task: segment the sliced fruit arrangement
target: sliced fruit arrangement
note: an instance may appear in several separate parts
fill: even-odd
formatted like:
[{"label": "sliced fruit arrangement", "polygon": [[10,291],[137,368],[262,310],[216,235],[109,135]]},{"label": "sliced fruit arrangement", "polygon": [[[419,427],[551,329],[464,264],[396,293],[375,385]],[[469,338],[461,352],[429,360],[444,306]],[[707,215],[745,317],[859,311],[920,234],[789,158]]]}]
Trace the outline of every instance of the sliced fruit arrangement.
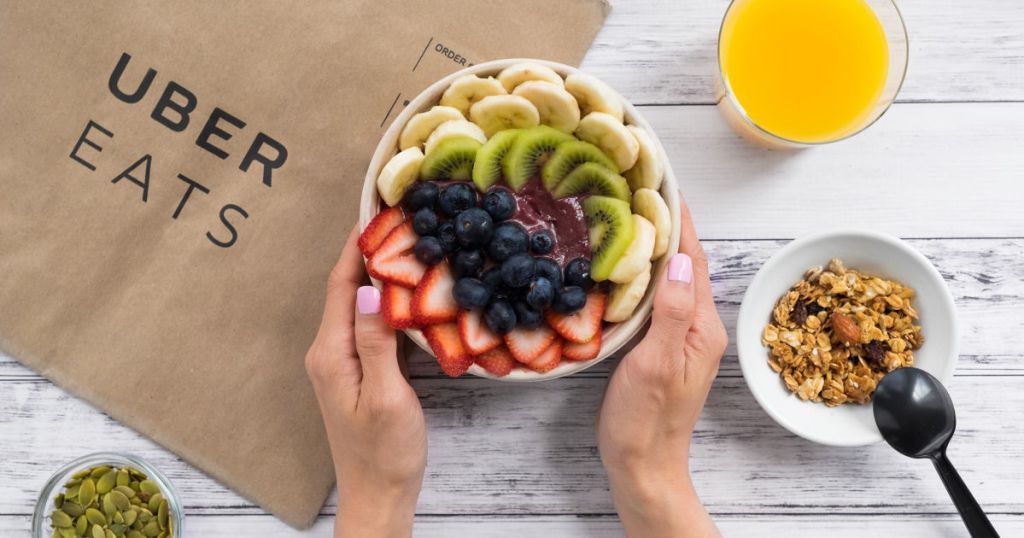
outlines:
[{"label": "sliced fruit arrangement", "polygon": [[[503,376],[518,368],[547,373],[565,361],[590,361],[600,355],[604,325],[629,320],[650,287],[652,265],[670,249],[671,213],[659,191],[665,171],[660,149],[645,128],[624,124],[625,103],[609,86],[589,75],[574,73],[565,78],[541,63],[527,62],[510,66],[491,78],[468,74],[454,80],[437,105],[410,118],[400,134],[396,152],[377,177],[377,189],[386,207],[366,227],[358,241],[371,276],[382,282],[382,318],[396,329],[421,329],[446,375],[459,376],[475,363],[493,376]],[[589,251],[589,258],[573,253],[570,243]],[[526,204],[532,217],[520,219],[520,204]],[[561,204],[571,210],[543,213]],[[565,230],[573,226],[581,231],[572,236]]]}]

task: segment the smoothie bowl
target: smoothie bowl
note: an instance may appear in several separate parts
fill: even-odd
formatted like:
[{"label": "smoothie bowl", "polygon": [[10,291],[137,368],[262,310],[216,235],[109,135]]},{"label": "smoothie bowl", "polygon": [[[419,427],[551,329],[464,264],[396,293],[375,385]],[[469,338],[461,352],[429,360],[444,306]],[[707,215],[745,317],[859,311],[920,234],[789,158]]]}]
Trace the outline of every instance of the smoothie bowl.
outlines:
[{"label": "smoothie bowl", "polygon": [[650,315],[654,285],[668,258],[677,252],[680,230],[677,184],[662,147],[650,126],[629,103],[604,83],[569,66],[538,60],[512,59],[479,64],[437,81],[409,103],[383,136],[369,165],[362,193],[359,243],[369,273],[381,296],[381,316],[434,356],[447,376],[473,375],[510,381],[536,381],[556,378],[584,370],[616,352],[642,328]]}]

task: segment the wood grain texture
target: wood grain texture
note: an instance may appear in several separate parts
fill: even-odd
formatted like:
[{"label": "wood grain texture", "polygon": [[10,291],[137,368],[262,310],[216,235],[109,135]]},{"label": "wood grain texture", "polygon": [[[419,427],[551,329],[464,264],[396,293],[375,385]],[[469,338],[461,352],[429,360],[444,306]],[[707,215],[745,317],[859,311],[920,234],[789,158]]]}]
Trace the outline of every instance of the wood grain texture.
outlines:
[{"label": "wood grain texture", "polygon": [[[705,104],[714,102],[713,83],[717,67],[717,36],[720,23],[729,2],[725,0],[644,0],[614,2],[613,11],[581,66],[611,84],[636,104]],[[909,31],[910,63],[899,101],[993,101],[1024,100],[1024,4],[1013,0],[983,0],[976,2],[960,2],[925,0],[902,0],[898,2]]]},{"label": "wood grain texture", "polygon": [[[961,324],[961,357],[951,390],[959,412],[959,428],[949,454],[1004,536],[1024,535],[1024,429],[1013,416],[1024,404],[1024,211],[1024,102],[1024,75],[1024,3],[1013,0],[967,2],[899,1],[910,31],[912,61],[898,103],[870,130],[841,144],[791,154],[754,149],[728,129],[713,106],[716,34],[727,0],[645,0],[617,3],[583,66],[634,101],[659,134],[691,205],[712,264],[716,301],[731,332],[743,292],[758,267],[788,239],[829,226],[870,227],[907,238],[939,268],[955,296]],[[414,354],[411,369],[430,427],[430,460],[414,535],[426,537],[526,535],[603,538],[621,535],[594,445],[592,420],[614,360],[571,378],[524,388],[473,378],[445,379],[428,356]],[[763,413],[744,386],[731,344],[695,437],[693,479],[726,536],[865,536],[947,537],[967,535],[928,463],[903,458],[882,445],[858,449],[821,448],[788,434]],[[0,536],[26,536],[37,490],[58,465],[91,450],[121,450],[138,454],[165,470],[183,493],[188,513],[188,536],[212,537],[329,536],[337,500],[330,498],[316,526],[307,532],[294,531],[166,451],[0,354]]]},{"label": "wood grain texture", "polygon": [[[482,379],[414,379],[428,422],[430,455],[418,513],[435,515],[522,514],[566,515],[614,513],[594,441],[593,421],[607,380],[599,378],[572,377],[541,384],[515,386]],[[771,421],[758,407],[740,377],[719,377],[695,432],[692,465],[695,483],[710,511],[717,513],[826,513],[839,510],[846,514],[953,513],[953,508],[928,462],[905,459],[884,445],[844,450],[814,445],[793,436]],[[39,488],[58,465],[92,449],[128,450],[154,462],[175,482],[190,513],[230,512],[254,515],[259,510],[171,455],[43,380],[5,381],[0,406],[0,427],[18,434],[0,436],[0,514],[28,514]],[[1024,426],[1005,419],[1005,410],[1024,407],[1024,376],[966,376],[957,376],[950,389],[958,408],[959,428],[949,453],[980,503],[993,513],[1024,514]],[[331,513],[336,502],[331,499],[324,512]]]},{"label": "wood grain texture", "polygon": [[[758,515],[736,516],[715,516],[719,529],[729,538],[759,538],[781,534],[793,538],[862,538],[866,536],[898,536],[902,538],[949,538],[967,536],[959,519],[942,515],[869,517],[851,516],[840,519],[821,515],[776,517]],[[513,536],[538,536],[560,538],[619,538],[623,536],[621,525],[610,516],[541,516],[526,518],[502,516],[431,517],[420,515],[415,522],[414,533],[415,538],[448,538],[466,536],[477,538],[507,538]],[[194,515],[186,520],[186,535],[204,538],[332,538],[333,516],[322,516],[308,531],[295,531],[270,516]],[[0,536],[26,536],[31,524],[27,516],[0,516]],[[993,525],[1006,537],[1024,535],[1024,523],[1013,517],[996,515],[992,517]]]},{"label": "wood grain texture", "polygon": [[897,104],[870,129],[841,143],[791,153],[755,148],[736,135],[723,121],[716,107],[646,107],[641,109],[664,144],[684,196],[691,205],[698,230],[703,237],[719,239],[790,238],[831,227],[871,228],[903,237],[1024,237],[1024,180],[1024,104],[971,104]]}]

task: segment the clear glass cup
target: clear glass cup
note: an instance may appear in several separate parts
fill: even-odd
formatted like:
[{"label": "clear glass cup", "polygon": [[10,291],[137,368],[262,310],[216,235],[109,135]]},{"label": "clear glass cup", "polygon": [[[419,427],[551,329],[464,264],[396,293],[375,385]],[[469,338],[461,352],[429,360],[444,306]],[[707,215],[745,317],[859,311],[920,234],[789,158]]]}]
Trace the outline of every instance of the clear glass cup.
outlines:
[{"label": "clear glass cup", "polygon": [[716,81],[716,100],[719,109],[728,124],[739,134],[756,145],[773,149],[798,149],[831,143],[848,138],[864,130],[880,118],[895,100],[905,78],[908,59],[908,40],[906,28],[901,14],[893,0],[864,0],[881,24],[888,49],[888,67],[883,88],[878,98],[859,124],[836,137],[825,140],[809,142],[790,139],[772,132],[751,119],[731,87],[723,65],[723,33],[731,17],[735,16],[737,9],[742,9],[748,0],[731,0],[720,26],[718,40],[718,65]]},{"label": "clear glass cup", "polygon": [[178,492],[164,474],[143,459],[132,455],[108,452],[90,454],[70,462],[54,473],[44,486],[36,503],[32,521],[32,538],[50,538],[52,533],[50,522],[50,515],[54,509],[53,500],[73,474],[83,469],[104,465],[115,467],[133,467],[145,473],[149,480],[156,482],[167,501],[169,517],[173,523],[174,534],[168,538],[179,538],[184,536],[184,509]]}]

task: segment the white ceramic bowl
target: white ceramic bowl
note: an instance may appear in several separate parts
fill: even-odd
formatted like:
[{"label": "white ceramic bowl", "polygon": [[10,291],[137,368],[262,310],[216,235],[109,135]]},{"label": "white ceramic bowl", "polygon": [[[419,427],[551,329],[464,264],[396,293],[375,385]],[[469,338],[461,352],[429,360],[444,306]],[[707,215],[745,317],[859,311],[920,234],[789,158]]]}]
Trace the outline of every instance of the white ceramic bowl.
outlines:
[{"label": "white ceramic bowl", "polygon": [[[653,270],[654,274],[648,292],[630,319],[607,328],[603,334],[602,349],[594,360],[576,362],[564,361],[557,367],[545,374],[517,368],[505,377],[495,377],[474,363],[468,372],[474,375],[503,381],[520,382],[530,382],[554,379],[584,370],[612,355],[632,338],[644,325],[649,318],[652,308],[654,284],[663,272],[668,258],[678,251],[680,224],[677,182],[659,139],[648,123],[630,103],[622,98],[625,108],[625,122],[646,130],[653,140],[664,163],[665,175],[660,192],[668,204],[671,215],[673,231],[668,252],[657,261]],[[533,62],[548,66],[564,77],[579,70],[568,65],[536,59],[504,59],[479,64],[456,72],[434,83],[417,96],[396,118],[380,141],[368,168],[361,197],[359,226],[362,230],[379,211],[381,201],[376,189],[376,179],[380,171],[390,158],[398,152],[397,143],[401,131],[412,116],[437,104],[442,94],[455,78],[468,74],[476,74],[480,76],[494,76],[507,66],[523,62]],[[422,332],[418,330],[405,330],[406,334],[421,348],[432,354]]]},{"label": "white ceramic bowl", "polygon": [[757,273],[745,293],[737,322],[736,342],[740,365],[748,386],[761,407],[777,422],[795,434],[818,443],[835,446],[860,446],[879,442],[882,438],[874,422],[871,405],[846,404],[831,408],[821,403],[804,402],[786,389],[779,375],[767,365],[768,351],[761,343],[761,336],[777,300],[811,267],[827,264],[834,257],[841,258],[847,267],[896,280],[915,289],[914,307],[920,315],[924,344],[914,355],[915,366],[924,369],[946,384],[950,381],[958,355],[958,330],[954,301],[942,277],[924,256],[899,239],[881,233],[866,231],[831,231],[802,238],[789,243],[768,260]]}]

